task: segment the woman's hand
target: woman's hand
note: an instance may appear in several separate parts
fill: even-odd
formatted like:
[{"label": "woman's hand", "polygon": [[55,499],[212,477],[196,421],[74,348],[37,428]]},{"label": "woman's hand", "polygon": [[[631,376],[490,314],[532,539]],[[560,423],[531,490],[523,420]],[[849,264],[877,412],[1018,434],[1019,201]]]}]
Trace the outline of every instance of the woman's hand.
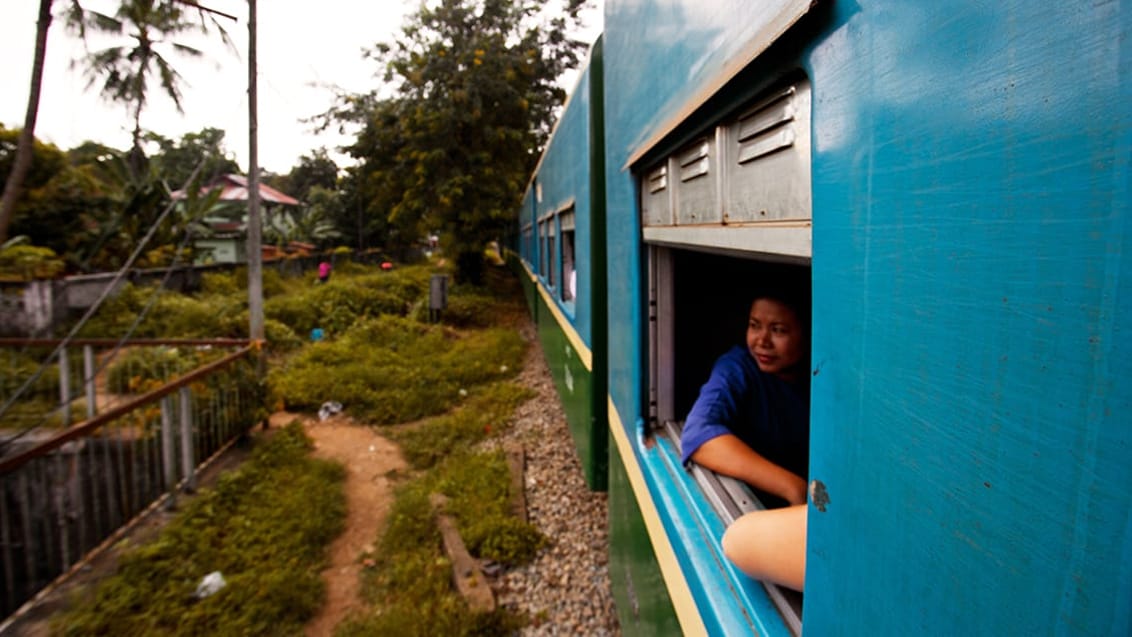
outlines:
[{"label": "woman's hand", "polygon": [[782,492],[777,492],[776,495],[780,496],[791,505],[806,504],[807,500],[807,484],[805,480],[796,475],[786,471],[789,475],[788,479],[784,479],[784,488]]}]

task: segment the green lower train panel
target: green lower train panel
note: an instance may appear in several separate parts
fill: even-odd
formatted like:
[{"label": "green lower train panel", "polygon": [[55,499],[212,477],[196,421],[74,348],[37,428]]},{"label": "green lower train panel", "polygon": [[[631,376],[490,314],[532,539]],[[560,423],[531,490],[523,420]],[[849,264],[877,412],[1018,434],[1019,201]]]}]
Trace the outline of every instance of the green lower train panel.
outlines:
[{"label": "green lower train panel", "polygon": [[649,537],[643,517],[616,445],[609,444],[611,458],[609,474],[609,571],[621,629],[624,635],[654,636],[659,635],[680,635],[681,630]]},{"label": "green lower train panel", "polygon": [[607,488],[608,456],[608,427],[602,411],[595,409],[594,375],[587,366],[557,320],[555,314],[547,305],[545,299],[535,288],[534,315],[543,352],[556,386],[579,457],[587,484],[592,490],[603,491]]}]

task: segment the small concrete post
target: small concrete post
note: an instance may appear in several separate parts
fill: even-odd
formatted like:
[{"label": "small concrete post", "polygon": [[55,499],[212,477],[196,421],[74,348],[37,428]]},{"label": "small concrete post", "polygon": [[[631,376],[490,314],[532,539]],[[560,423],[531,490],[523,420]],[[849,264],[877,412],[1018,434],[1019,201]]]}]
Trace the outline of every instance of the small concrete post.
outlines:
[{"label": "small concrete post", "polygon": [[436,322],[439,320],[440,312],[447,308],[447,287],[448,279],[447,275],[441,274],[432,274],[430,280],[429,309],[429,316],[430,322]]},{"label": "small concrete post", "polygon": [[88,419],[97,416],[95,366],[93,348],[90,344],[83,347],[84,367],[84,382],[86,390],[87,414]]},{"label": "small concrete post", "polygon": [[173,510],[176,506],[176,474],[175,451],[175,440],[173,428],[173,408],[171,396],[165,396],[161,401],[161,435],[162,465],[164,480],[164,487],[170,496],[166,506],[166,510]]},{"label": "small concrete post", "polygon": [[70,372],[66,347],[59,348],[59,358],[58,362],[59,366],[60,383],[59,384],[61,412],[64,426],[68,426],[72,423],[72,419],[70,399]]},{"label": "small concrete post", "polygon": [[196,488],[194,453],[193,422],[193,413],[191,399],[191,389],[183,386],[180,390],[180,417],[181,437],[182,467],[184,478],[183,490],[187,493],[193,493]]}]

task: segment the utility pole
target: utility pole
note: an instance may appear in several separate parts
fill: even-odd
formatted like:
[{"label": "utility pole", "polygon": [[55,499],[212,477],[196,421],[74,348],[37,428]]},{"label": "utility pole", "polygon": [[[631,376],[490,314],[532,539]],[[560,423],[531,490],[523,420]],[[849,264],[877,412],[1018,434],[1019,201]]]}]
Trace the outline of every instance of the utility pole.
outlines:
[{"label": "utility pole", "polygon": [[257,140],[257,109],[256,0],[249,0],[249,53],[248,57],[249,71],[248,87],[249,125],[248,213],[247,242],[249,320],[250,339],[261,342],[264,338],[264,321],[262,275],[262,226],[260,218],[259,174]]}]

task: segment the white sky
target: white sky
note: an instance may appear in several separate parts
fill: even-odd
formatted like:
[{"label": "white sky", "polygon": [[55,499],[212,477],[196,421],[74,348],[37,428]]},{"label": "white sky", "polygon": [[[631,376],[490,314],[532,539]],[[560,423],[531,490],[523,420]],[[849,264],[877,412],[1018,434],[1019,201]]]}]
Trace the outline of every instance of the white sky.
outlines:
[{"label": "white sky", "polygon": [[[316,134],[301,120],[324,111],[334,102],[330,84],[354,93],[370,90],[381,82],[377,63],[362,59],[361,51],[400,32],[404,15],[414,9],[420,0],[321,0],[317,3],[279,0],[257,2],[258,120],[258,155],[261,168],[278,173],[288,172],[300,156],[325,146],[340,165],[349,161],[334,150],[350,140],[333,130]],[[173,64],[183,75],[183,114],[178,113],[170,98],[154,89],[141,121],[143,128],[173,139],[208,126],[226,130],[225,145],[245,170],[248,156],[247,43],[247,5],[243,0],[202,0],[201,4],[240,17],[239,23],[220,19],[235,45],[234,52],[221,45],[218,38],[189,41],[207,52],[204,62],[172,56]],[[81,42],[57,18],[51,25],[36,133],[36,137],[67,150],[89,139],[122,149],[129,148],[132,119],[123,105],[109,104],[98,96],[98,85],[86,89],[87,80],[70,63],[83,52]],[[23,127],[34,46],[38,1],[9,0],[0,12],[0,123],[10,128]],[[601,3],[587,14],[587,41],[591,41],[600,30]],[[84,0],[85,7],[111,13],[117,4],[111,0]],[[66,0],[55,0],[59,8]]]}]

